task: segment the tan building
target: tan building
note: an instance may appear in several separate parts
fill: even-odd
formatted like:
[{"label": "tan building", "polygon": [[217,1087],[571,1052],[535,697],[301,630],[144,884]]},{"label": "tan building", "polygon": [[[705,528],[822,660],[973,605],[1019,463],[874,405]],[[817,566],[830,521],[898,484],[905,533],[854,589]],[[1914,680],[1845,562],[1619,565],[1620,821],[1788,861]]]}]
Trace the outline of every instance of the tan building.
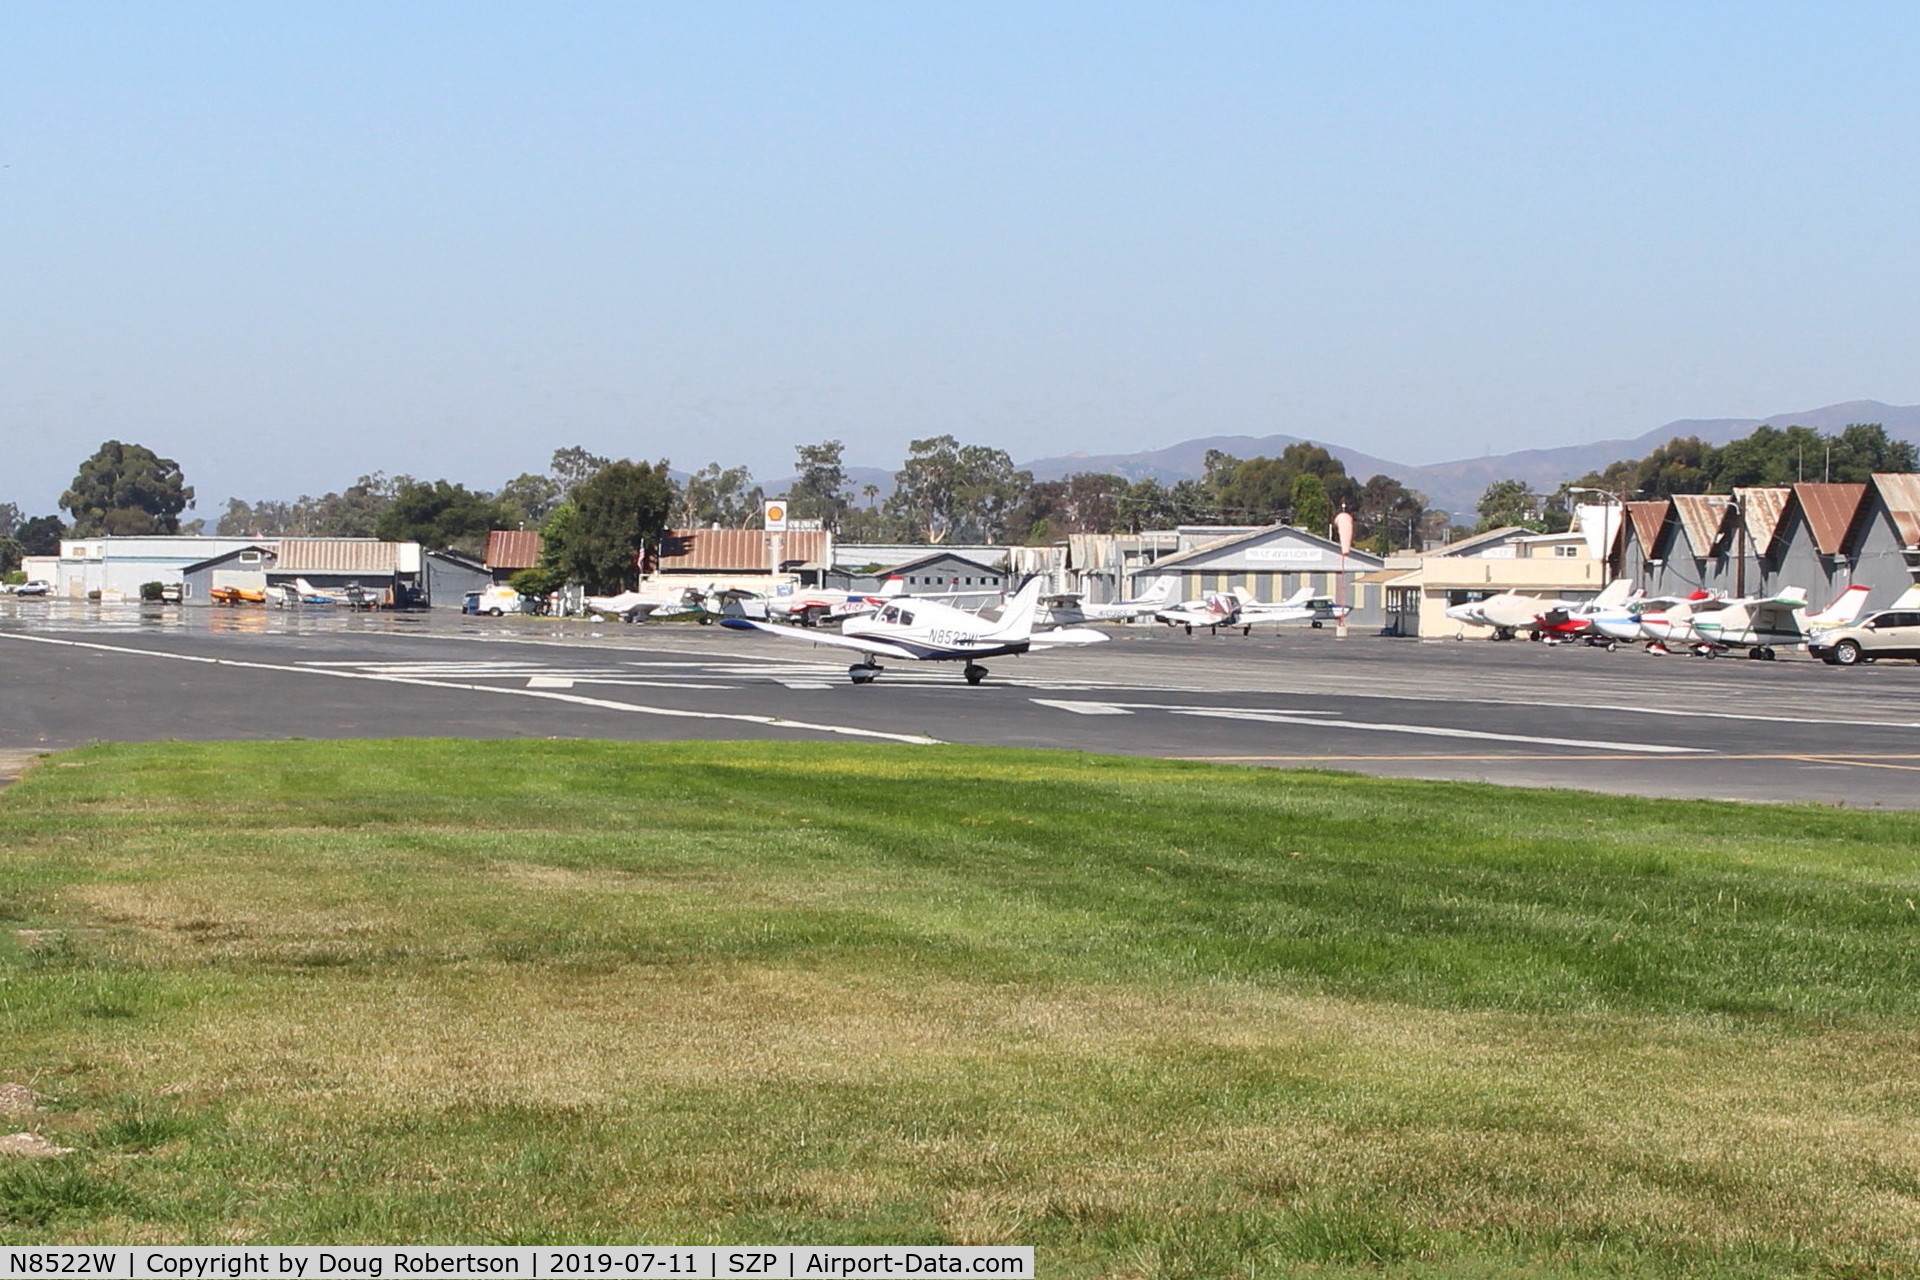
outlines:
[{"label": "tan building", "polygon": [[1608,578],[1604,546],[1597,555],[1593,539],[1580,530],[1559,534],[1539,534],[1523,528],[1508,526],[1424,553],[1390,558],[1384,571],[1368,576],[1379,583],[1385,597],[1386,627],[1392,633],[1429,639],[1488,635],[1488,629],[1464,624],[1445,616],[1447,608],[1508,592],[1549,598],[1584,599],[1599,594]]}]

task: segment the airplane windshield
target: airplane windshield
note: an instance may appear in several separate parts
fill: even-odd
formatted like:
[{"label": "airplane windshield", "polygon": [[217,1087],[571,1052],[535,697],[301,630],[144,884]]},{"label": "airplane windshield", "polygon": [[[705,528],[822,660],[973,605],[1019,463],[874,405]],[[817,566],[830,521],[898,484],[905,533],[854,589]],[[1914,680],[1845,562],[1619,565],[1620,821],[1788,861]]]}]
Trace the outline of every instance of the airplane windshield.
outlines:
[{"label": "airplane windshield", "polygon": [[898,609],[894,606],[888,606],[881,612],[881,621],[891,623],[896,621],[898,617]]}]

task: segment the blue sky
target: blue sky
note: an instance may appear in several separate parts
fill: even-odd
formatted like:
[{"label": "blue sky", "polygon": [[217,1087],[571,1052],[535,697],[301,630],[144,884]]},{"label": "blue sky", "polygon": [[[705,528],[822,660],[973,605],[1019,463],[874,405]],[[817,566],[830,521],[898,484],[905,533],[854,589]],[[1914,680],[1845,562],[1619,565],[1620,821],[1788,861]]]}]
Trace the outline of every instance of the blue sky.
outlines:
[{"label": "blue sky", "polygon": [[1920,402],[1918,8],[1909,5],[1079,4],[35,4],[0,6],[0,500],[48,511],[80,460],[107,437],[138,441],[180,461],[209,516],[227,499],[322,493],[375,469],[494,486],[568,444],[693,468],[713,460],[785,475],[796,443],[841,438],[853,464],[896,467],[909,439],[945,432],[1025,457],[1149,448],[1212,433],[1293,433],[1412,463],[1634,435],[1678,417],[1763,416],[1848,399]]}]

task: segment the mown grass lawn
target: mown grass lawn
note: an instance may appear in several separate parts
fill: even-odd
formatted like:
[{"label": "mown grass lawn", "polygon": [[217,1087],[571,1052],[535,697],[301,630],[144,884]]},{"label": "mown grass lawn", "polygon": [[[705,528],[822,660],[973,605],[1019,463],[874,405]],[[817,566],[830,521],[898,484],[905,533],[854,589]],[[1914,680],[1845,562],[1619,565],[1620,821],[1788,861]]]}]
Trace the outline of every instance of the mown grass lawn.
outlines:
[{"label": "mown grass lawn", "polygon": [[1920,1271],[1920,818],[1824,810],[1664,802],[1084,756],[952,748],[416,741],[102,747],[47,760],[0,798],[0,1081],[32,1087],[42,1109],[3,1121],[76,1150],[58,1159],[0,1158],[0,1241],[1032,1243],[1046,1276],[1908,1275]]}]

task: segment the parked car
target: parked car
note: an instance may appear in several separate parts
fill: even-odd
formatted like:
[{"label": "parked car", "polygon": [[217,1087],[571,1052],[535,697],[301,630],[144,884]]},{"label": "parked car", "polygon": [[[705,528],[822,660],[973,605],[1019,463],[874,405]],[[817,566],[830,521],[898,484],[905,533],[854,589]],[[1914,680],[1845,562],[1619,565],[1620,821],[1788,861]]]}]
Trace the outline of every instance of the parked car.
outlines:
[{"label": "parked car", "polygon": [[1808,653],[1832,665],[1850,666],[1883,658],[1909,658],[1920,660],[1920,611],[1898,609],[1879,612],[1848,626],[1822,630],[1808,642]]},{"label": "parked car", "polygon": [[48,596],[51,592],[51,584],[43,580],[34,580],[7,589],[10,593],[21,596]]}]

